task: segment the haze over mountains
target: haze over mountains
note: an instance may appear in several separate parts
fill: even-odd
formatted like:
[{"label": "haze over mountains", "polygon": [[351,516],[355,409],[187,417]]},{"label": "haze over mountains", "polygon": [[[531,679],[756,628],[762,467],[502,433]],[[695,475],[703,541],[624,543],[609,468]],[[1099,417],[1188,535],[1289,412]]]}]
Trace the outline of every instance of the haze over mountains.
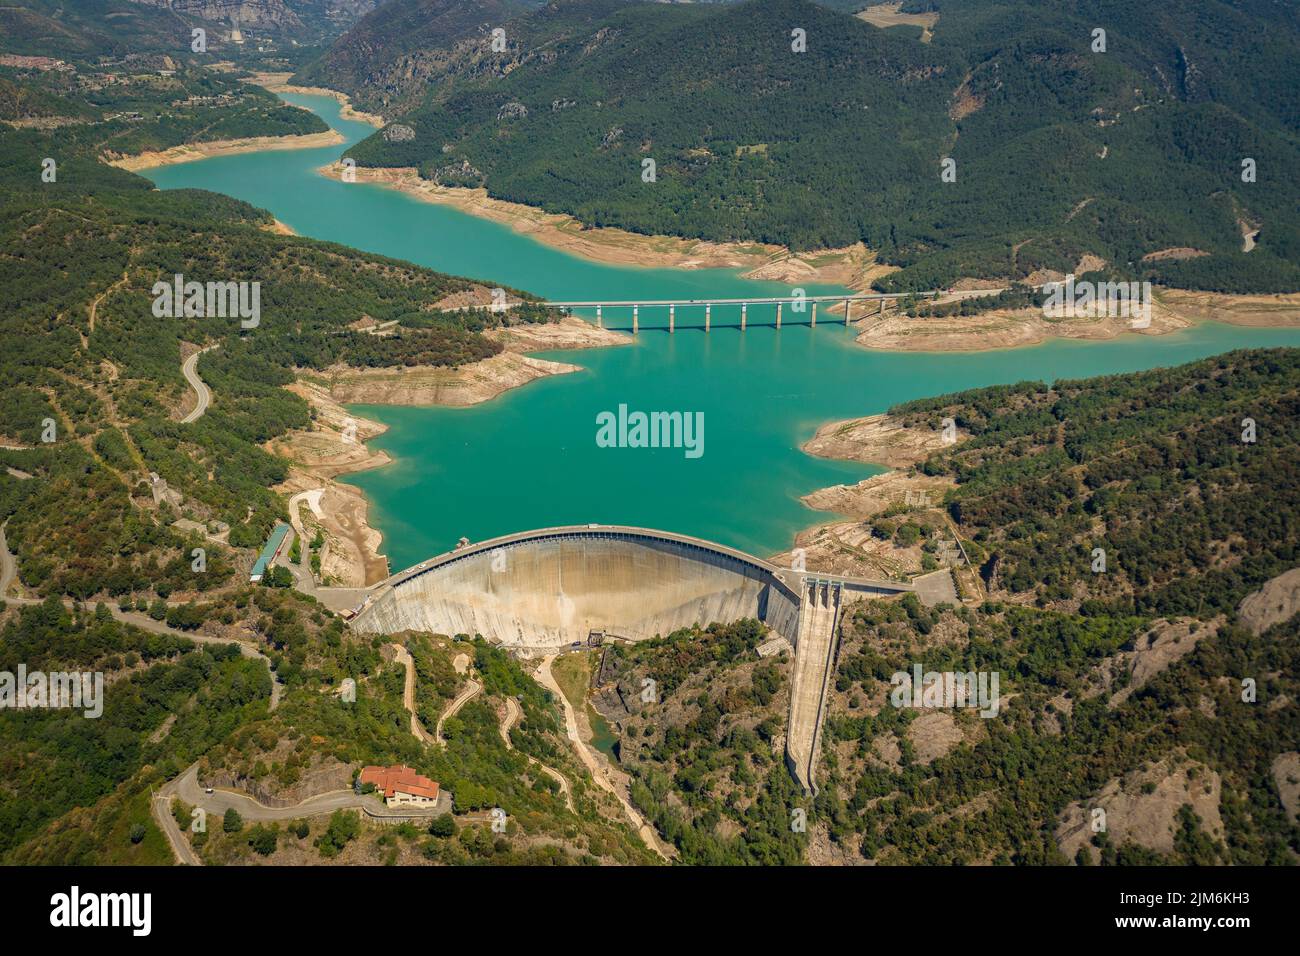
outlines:
[{"label": "haze over mountains", "polygon": [[252,26],[300,33],[310,26],[319,27],[329,23],[346,26],[376,6],[376,0],[131,0],[136,3],[162,8],[212,21],[225,21],[245,27]]},{"label": "haze over mountains", "polygon": [[[347,91],[358,103],[414,130],[414,139],[375,136],[350,151],[361,166],[418,166],[421,176],[451,185],[485,185],[493,196],[572,214],[586,223],[717,240],[762,240],[801,249],[834,248],[861,241],[903,269],[880,283],[890,289],[931,289],[965,276],[1022,279],[1042,270],[1073,271],[1087,255],[1117,275],[1220,291],[1277,291],[1300,286],[1300,242],[1292,214],[1300,199],[1291,171],[1299,167],[1300,82],[1290,53],[1300,44],[1295,8],[1260,0],[1128,3],[942,0],[929,42],[918,25],[881,29],[853,16],[800,0],[752,0],[738,4],[670,5],[617,0],[569,0],[532,8],[517,1],[394,0],[364,18],[298,79]],[[940,181],[943,159],[955,160],[956,182]],[[656,182],[641,181],[645,158],[656,161]],[[791,50],[795,28],[806,33],[807,52]],[[491,49],[494,27],[505,29],[506,50]],[[1243,161],[1253,160],[1254,182],[1243,182]],[[1093,50],[1098,29],[1105,29],[1105,52]]]},{"label": "haze over mountains", "polygon": [[121,56],[133,53],[162,53],[182,57],[190,55],[190,31],[195,25],[208,27],[210,45],[217,50],[233,25],[305,44],[323,43],[338,35],[376,4],[376,0],[15,0],[0,9],[0,34],[5,49],[17,49],[24,53],[57,56]]}]

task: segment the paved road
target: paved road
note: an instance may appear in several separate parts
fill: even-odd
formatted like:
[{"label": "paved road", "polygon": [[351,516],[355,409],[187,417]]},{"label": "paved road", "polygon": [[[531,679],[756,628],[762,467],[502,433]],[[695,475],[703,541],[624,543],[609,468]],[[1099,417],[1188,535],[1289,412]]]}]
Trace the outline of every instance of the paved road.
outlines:
[{"label": "paved road", "polygon": [[197,395],[197,402],[195,408],[182,419],[182,423],[192,423],[202,416],[206,411],[210,403],[212,395],[210,390],[197,374],[197,363],[199,356],[217,346],[209,346],[191,355],[182,365],[181,371],[184,376]]},{"label": "paved road", "polygon": [[[196,763],[160,790],[160,794],[169,800],[173,795],[192,805],[203,807],[210,817],[223,815],[227,809],[235,809],[246,821],[263,822],[292,820],[297,818],[331,813],[339,809],[361,808],[374,817],[406,817],[418,814],[411,810],[400,813],[388,811],[381,799],[372,794],[360,795],[351,789],[337,790],[315,795],[295,805],[287,807],[268,807],[249,795],[216,787],[211,794],[198,784]],[[435,811],[426,811],[425,816]]]},{"label": "paved road", "polygon": [[913,581],[919,599],[924,606],[931,607],[944,602],[955,604],[960,603],[956,592],[952,569],[942,568],[939,570],[915,577]]},{"label": "paved road", "polygon": [[[298,590],[320,600],[324,597],[321,592],[333,590],[319,587],[311,567],[311,539],[301,519],[299,507],[303,502],[309,506],[315,518],[321,519],[320,499],[326,489],[316,488],[293,494],[287,503],[292,529],[299,543],[299,564],[293,565],[288,559],[290,547],[285,547],[282,552],[282,564],[294,574]],[[339,610],[332,602],[322,601],[333,610]],[[349,604],[345,602],[342,606],[353,607],[357,601]],[[324,559],[324,547],[320,556]]]},{"label": "paved road", "polygon": [[[292,527],[287,534],[280,552],[275,558],[273,563],[288,570],[293,577],[295,589],[306,595],[319,599],[317,586],[309,565],[309,551],[301,536]],[[293,563],[290,557],[292,546],[295,540],[299,541],[300,559],[297,564]]]},{"label": "paved road", "polygon": [[201,862],[171,813],[170,806],[173,794],[167,791],[168,784],[160,791],[154,795],[151,801],[151,811],[157,823],[168,841],[176,861],[182,865],[199,866]]},{"label": "paved road", "polygon": [[197,782],[198,763],[194,763],[182,774],[165,784],[154,796],[151,806],[156,821],[166,836],[178,861],[184,865],[198,865],[202,864],[169,811],[172,799],[177,797],[191,806],[204,808],[208,826],[215,826],[228,809],[235,809],[246,822],[276,822],[329,814],[341,809],[359,809],[369,817],[380,820],[408,820],[426,818],[451,811],[451,800],[441,793],[437,805],[431,808],[387,808],[379,797],[372,794],[360,795],[349,789],[332,791],[314,796],[289,807],[268,807],[250,796],[221,788],[214,788],[210,794]]}]

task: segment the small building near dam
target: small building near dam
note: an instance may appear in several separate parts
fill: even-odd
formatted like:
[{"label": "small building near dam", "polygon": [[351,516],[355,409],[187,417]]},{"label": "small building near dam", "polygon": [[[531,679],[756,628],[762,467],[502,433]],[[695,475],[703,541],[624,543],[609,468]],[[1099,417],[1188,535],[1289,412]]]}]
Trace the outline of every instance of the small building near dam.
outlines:
[{"label": "small building near dam", "polygon": [[277,523],[269,536],[252,568],[250,576],[250,583],[257,583],[261,581],[266,570],[278,555],[286,539],[289,529],[289,525],[282,523]]},{"label": "small building near dam", "polygon": [[437,805],[439,798],[439,784],[403,765],[383,767],[371,765],[362,769],[357,782],[362,785],[372,784],[383,796],[387,806],[409,806],[432,807]]}]

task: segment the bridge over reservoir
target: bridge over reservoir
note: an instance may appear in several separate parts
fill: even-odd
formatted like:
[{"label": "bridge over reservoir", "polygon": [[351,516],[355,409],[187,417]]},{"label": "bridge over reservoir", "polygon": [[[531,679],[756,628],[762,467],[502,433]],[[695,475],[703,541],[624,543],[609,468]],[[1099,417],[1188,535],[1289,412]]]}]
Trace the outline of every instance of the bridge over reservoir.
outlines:
[{"label": "bridge over reservoir", "polygon": [[787,640],[795,651],[786,760],[797,781],[810,790],[825,697],[834,666],[836,628],[841,604],[849,596],[882,596],[919,590],[913,583],[836,576],[785,568],[728,546],[681,534],[627,526],[587,524],[522,532],[462,546],[409,568],[370,588],[351,626],[360,633],[391,634],[412,630],[449,634],[479,634],[502,645],[524,651],[555,650],[586,639],[591,631],[609,632],[633,641],[652,639],[692,625],[756,618]]},{"label": "bridge over reservoir", "polygon": [[[806,315],[809,326],[816,327],[819,304],[831,305],[842,304],[844,311],[843,324],[850,325],[854,303],[865,303],[859,318],[869,315],[873,304],[882,313],[886,302],[908,298],[933,298],[945,293],[936,290],[916,293],[860,293],[845,295],[809,295],[766,297],[659,300],[607,300],[543,301],[535,304],[568,312],[578,309],[594,310],[597,327],[603,327],[604,309],[631,310],[632,332],[638,334],[641,308],[666,310],[668,318],[667,328],[670,333],[676,330],[678,309],[691,310],[698,316],[702,309],[703,331],[710,332],[712,324],[713,306],[740,307],[740,330],[745,330],[749,324],[749,306],[774,307],[774,328],[782,328],[784,306],[790,306],[793,319],[799,323]],[[772,309],[764,309],[769,315]]]}]

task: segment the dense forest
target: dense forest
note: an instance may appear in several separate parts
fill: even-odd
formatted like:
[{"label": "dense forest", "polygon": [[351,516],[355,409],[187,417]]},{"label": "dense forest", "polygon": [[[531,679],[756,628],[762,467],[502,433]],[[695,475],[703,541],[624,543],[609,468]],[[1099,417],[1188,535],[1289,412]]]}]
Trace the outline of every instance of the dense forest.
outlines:
[{"label": "dense forest", "polygon": [[183,55],[190,52],[191,32],[196,26],[207,30],[208,50],[225,58],[257,58],[257,45],[271,48],[271,54],[292,56],[299,47],[319,54],[318,44],[327,44],[373,6],[376,0],[282,0],[257,12],[263,15],[243,18],[244,46],[231,42],[229,24],[233,4],[216,0],[9,0],[0,11],[0,50],[29,55],[44,55],[64,58],[127,57],[142,54]]},{"label": "dense forest", "polygon": [[[70,611],[54,598],[0,617],[0,669],[13,673],[21,663],[31,671],[101,672],[107,676],[102,716],[87,720],[78,710],[0,710],[0,760],[6,768],[7,785],[0,797],[0,858],[10,863],[27,861],[22,844],[59,817],[78,808],[92,807],[126,781],[157,772],[156,764],[183,766],[256,714],[265,712],[270,680],[262,663],[242,657],[237,647],[198,647],[182,638],[151,634],[111,619],[106,609]],[[142,841],[128,839],[126,821],[118,822],[115,845],[109,846],[108,834],[71,830],[33,850],[47,862],[91,862],[116,858],[123,862],[165,862],[160,835],[156,834],[145,846],[132,849]],[[127,815],[143,816],[138,806]]]},{"label": "dense forest", "polygon": [[[683,629],[658,639],[629,646],[612,645],[605,650],[607,678],[634,689],[624,697],[639,709],[623,721],[618,750],[620,763],[632,774],[631,797],[636,806],[677,851],[680,863],[701,865],[790,865],[802,862],[808,833],[792,825],[792,811],[809,806],[785,766],[778,740],[783,734],[788,701],[787,676],[782,660],[756,660],[755,649],[767,631],[757,620],[742,620],[735,623]],[[652,680],[653,700],[639,703],[640,688]]]},{"label": "dense forest", "polygon": [[[43,592],[87,596],[205,590],[225,583],[233,567],[218,544],[204,574],[190,571],[190,543],[168,526],[177,517],[228,523],[233,547],[257,546],[284,512],[283,501],[268,489],[287,476],[287,463],[258,447],[271,438],[311,424],[307,403],[283,388],[299,369],[322,369],[338,364],[373,367],[464,364],[501,350],[480,332],[504,319],[487,311],[441,312],[432,306],[447,295],[478,287],[470,282],[332,244],[272,234],[269,214],[237,201],[193,190],[157,192],[146,180],[99,163],[106,123],[48,130],[3,128],[0,140],[0,331],[7,345],[0,356],[0,445],[4,464],[38,481],[0,471],[0,513],[24,583]],[[200,281],[260,283],[261,321],[257,329],[242,330],[238,319],[155,316],[153,284],[178,274]],[[184,426],[174,413],[189,390],[180,373],[183,347],[219,345],[201,358],[201,374],[217,396],[209,414]],[[153,500],[151,472],[184,497],[186,515]],[[366,335],[348,327],[363,319],[398,322],[389,336]],[[42,182],[43,158],[57,157],[57,181]],[[542,311],[523,307],[509,321],[546,321]]]},{"label": "dense forest", "polygon": [[[1086,380],[1002,386],[907,403],[890,412],[906,424],[929,428],[950,417],[967,438],[917,467],[926,474],[951,476],[957,483],[943,503],[981,574],[985,600],[924,610],[914,599],[858,605],[845,617],[833,705],[823,741],[823,768],[829,783],[818,798],[818,817],[837,847],[881,863],[1287,863],[1300,846],[1300,827],[1283,812],[1270,769],[1275,758],[1300,744],[1296,707],[1300,617],[1253,635],[1237,617],[1242,598],[1300,562],[1300,487],[1294,470],[1300,365],[1295,349],[1232,353],[1177,368]],[[1176,771],[1221,784],[1222,838],[1212,838],[1195,812],[1180,808],[1181,829],[1167,853],[1097,836],[1070,858],[1062,854],[1055,831],[1068,804],[1093,797],[1107,782],[1151,775],[1142,794]],[[918,662],[925,670],[998,672],[1008,707],[994,721],[959,712],[954,721],[956,744],[939,755],[918,753],[917,711],[887,706],[891,675]],[[1184,655],[1140,685],[1128,659],[1180,627],[1192,641]],[[1240,694],[1243,677],[1259,682],[1258,698],[1248,701]]]},{"label": "dense forest", "polygon": [[[802,0],[752,0],[738,4],[670,5],[610,0],[561,1],[506,21],[506,49],[495,52],[483,28],[396,32],[418,10],[449,17],[445,3],[399,0],[366,19],[301,78],[324,83],[327,75],[361,102],[415,132],[412,138],[375,134],[349,152],[363,166],[418,166],[423,177],[452,185],[485,185],[492,195],[574,215],[585,223],[716,240],[766,241],[804,250],[864,243],[901,270],[878,281],[889,292],[939,288],[965,276],[1020,280],[1042,269],[1071,272],[1084,255],[1099,256],[1114,275],[1217,291],[1289,291],[1300,287],[1300,240],[1294,214],[1300,195],[1289,171],[1299,166],[1300,79],[1292,55],[1300,29],[1284,8],[1257,3],[1245,10],[1218,0],[1165,0],[1143,4],[943,0],[930,43],[911,25],[884,29]],[[1199,257],[1143,259],[1152,252],[1182,248],[1207,253]],[[805,31],[807,52],[791,51],[794,28]],[[1244,252],[1243,234],[1259,229],[1257,246]],[[1093,51],[1098,25],[1106,31],[1106,51]],[[952,159],[953,181],[942,177],[944,159]]]},{"label": "dense forest", "polygon": [[[1300,352],[1282,349],[1230,353],[1176,368],[1082,380],[1002,386],[908,403],[892,410],[904,423],[933,425],[947,417],[972,437],[920,466],[925,473],[952,476],[958,483],[947,499],[947,510],[972,543],[972,558],[989,588],[1033,595],[1037,603],[1072,602],[1086,613],[1213,614],[1234,608],[1245,594],[1295,564],[1300,556],[1300,488],[1294,466],[1300,435]],[[1105,573],[1091,572],[1097,547],[1106,551]]]}]

